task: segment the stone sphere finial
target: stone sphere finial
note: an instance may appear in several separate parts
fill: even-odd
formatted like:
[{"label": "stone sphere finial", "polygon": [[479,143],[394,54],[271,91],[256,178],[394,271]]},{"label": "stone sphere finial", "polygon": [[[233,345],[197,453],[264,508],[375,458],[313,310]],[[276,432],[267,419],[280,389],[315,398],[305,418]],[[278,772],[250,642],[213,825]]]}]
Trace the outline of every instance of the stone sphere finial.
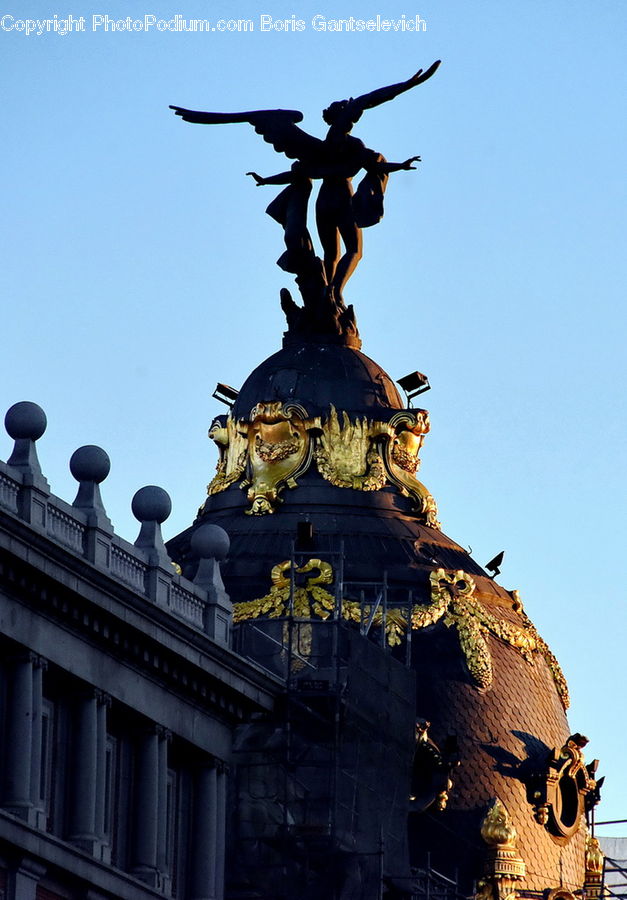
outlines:
[{"label": "stone sphere finial", "polygon": [[11,438],[15,440],[26,439],[37,441],[44,433],[47,426],[47,419],[44,411],[38,404],[28,401],[21,401],[10,407],[5,416],[5,428]]},{"label": "stone sphere finial", "polygon": [[225,559],[229,551],[230,545],[230,540],[228,534],[224,529],[217,525],[206,523],[198,527],[192,534],[190,540],[190,546],[193,553],[201,559],[214,559],[221,561]]},{"label": "stone sphere finial", "polygon": [[106,479],[110,471],[110,460],[108,454],[101,448],[95,445],[86,445],[79,448],[73,453],[69,465],[71,473],[78,482],[94,482],[99,484]]},{"label": "stone sphere finial", "polygon": [[163,488],[153,485],[140,488],[133,497],[131,506],[133,514],[139,522],[150,522],[155,521],[161,524],[169,517],[172,507],[170,496]]}]

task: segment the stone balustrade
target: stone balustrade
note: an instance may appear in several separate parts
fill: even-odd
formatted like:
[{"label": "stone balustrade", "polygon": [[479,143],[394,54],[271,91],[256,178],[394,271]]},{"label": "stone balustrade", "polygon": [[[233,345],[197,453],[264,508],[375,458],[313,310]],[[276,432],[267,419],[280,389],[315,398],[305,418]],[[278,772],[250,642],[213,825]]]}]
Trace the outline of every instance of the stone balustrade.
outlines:
[{"label": "stone balustrade", "polygon": [[[11,406],[5,417],[6,430],[15,442],[13,453],[6,463],[0,461],[0,511],[19,518],[30,527],[143,596],[147,601],[169,610],[172,614],[224,644],[229,643],[232,606],[220,579],[219,564],[228,549],[228,535],[216,526],[207,525],[197,529],[208,533],[197,540],[201,562],[196,584],[178,574],[167,553],[161,534],[161,524],[170,515],[171,499],[161,487],[145,486],[133,496],[132,509],[141,526],[137,540],[131,544],[115,534],[102,502],[99,486],[109,473],[110,464],[106,451],[92,445],[79,448],[70,459],[70,469],[79,484],[77,496],[71,505],[52,494],[39,464],[35,443],[44,432],[47,424],[45,414],[37,404],[24,401]],[[211,579],[206,578],[208,570],[213,573]]]}]

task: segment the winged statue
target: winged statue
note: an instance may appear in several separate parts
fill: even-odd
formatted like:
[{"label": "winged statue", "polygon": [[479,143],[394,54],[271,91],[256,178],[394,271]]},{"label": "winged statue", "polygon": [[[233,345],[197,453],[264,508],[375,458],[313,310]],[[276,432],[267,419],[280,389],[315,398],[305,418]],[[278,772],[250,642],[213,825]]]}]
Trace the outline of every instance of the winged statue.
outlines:
[{"label": "winged statue", "polygon": [[[310,135],[299,127],[304,115],[296,110],[277,109],[228,113],[194,111],[176,106],[169,107],[186,122],[205,124],[249,123],[277,151],[296,161],[289,170],[267,177],[249,171],[258,186],[271,185],[285,186],[265,211],[284,228],[285,251],[277,262],[281,268],[295,275],[305,308],[298,307],[287,290],[281,292],[282,304],[288,320],[289,331],[304,332],[357,333],[352,308],[344,306],[343,289],[362,257],[362,228],[377,224],[383,216],[383,199],[389,174],[414,168],[420,157],[414,156],[400,163],[391,163],[350,133],[365,111],[380,105],[424,82],[434,74],[441,62],[436,60],[427,70],[418,70],[411,78],[347,100],[333,102],[321,113],[329,131],[323,139]],[[316,224],[323,255],[318,259],[307,224],[308,206],[314,179],[321,182],[315,207]],[[351,180],[363,170],[364,174],[355,192]]]}]

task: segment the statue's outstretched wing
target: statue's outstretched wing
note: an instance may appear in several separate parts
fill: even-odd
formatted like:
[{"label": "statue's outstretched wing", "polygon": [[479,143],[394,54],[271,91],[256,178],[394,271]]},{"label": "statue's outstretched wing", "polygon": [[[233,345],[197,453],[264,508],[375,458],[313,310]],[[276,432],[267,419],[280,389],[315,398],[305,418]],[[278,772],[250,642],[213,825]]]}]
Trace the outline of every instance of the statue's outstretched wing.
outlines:
[{"label": "statue's outstretched wing", "polygon": [[380,88],[355,98],[351,98],[347,103],[346,114],[353,125],[358,121],[364,110],[375,107],[394,98],[400,94],[428,80],[438,68],[441,61],[437,60],[424,72],[421,68],[408,80]]},{"label": "statue's outstretched wing", "polygon": [[170,106],[184,121],[203,124],[247,123],[252,125],[257,133],[263,136],[264,140],[273,145],[274,149],[292,159],[307,160],[311,158],[318,159],[323,148],[323,142],[299,128],[296,123],[302,121],[303,115],[300,111],[277,109],[273,110],[247,111],[239,113],[222,113],[195,111],[175,106]]}]

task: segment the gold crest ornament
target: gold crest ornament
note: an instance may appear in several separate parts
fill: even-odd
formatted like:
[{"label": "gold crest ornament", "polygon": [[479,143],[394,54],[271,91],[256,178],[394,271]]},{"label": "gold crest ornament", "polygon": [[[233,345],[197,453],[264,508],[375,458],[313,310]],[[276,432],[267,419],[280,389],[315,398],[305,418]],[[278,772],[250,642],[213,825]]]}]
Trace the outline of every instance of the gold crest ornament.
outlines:
[{"label": "gold crest ornament", "polygon": [[259,515],[273,513],[280,501],[280,492],[286,487],[296,487],[296,477],[307,469],[311,461],[312,449],[307,429],[315,426],[316,421],[308,418],[306,410],[301,405],[277,402],[259,403],[251,410],[250,421],[238,423],[240,428],[247,438],[248,460],[247,478],[242,484],[242,488],[248,488],[247,497],[252,505],[246,514]]}]

